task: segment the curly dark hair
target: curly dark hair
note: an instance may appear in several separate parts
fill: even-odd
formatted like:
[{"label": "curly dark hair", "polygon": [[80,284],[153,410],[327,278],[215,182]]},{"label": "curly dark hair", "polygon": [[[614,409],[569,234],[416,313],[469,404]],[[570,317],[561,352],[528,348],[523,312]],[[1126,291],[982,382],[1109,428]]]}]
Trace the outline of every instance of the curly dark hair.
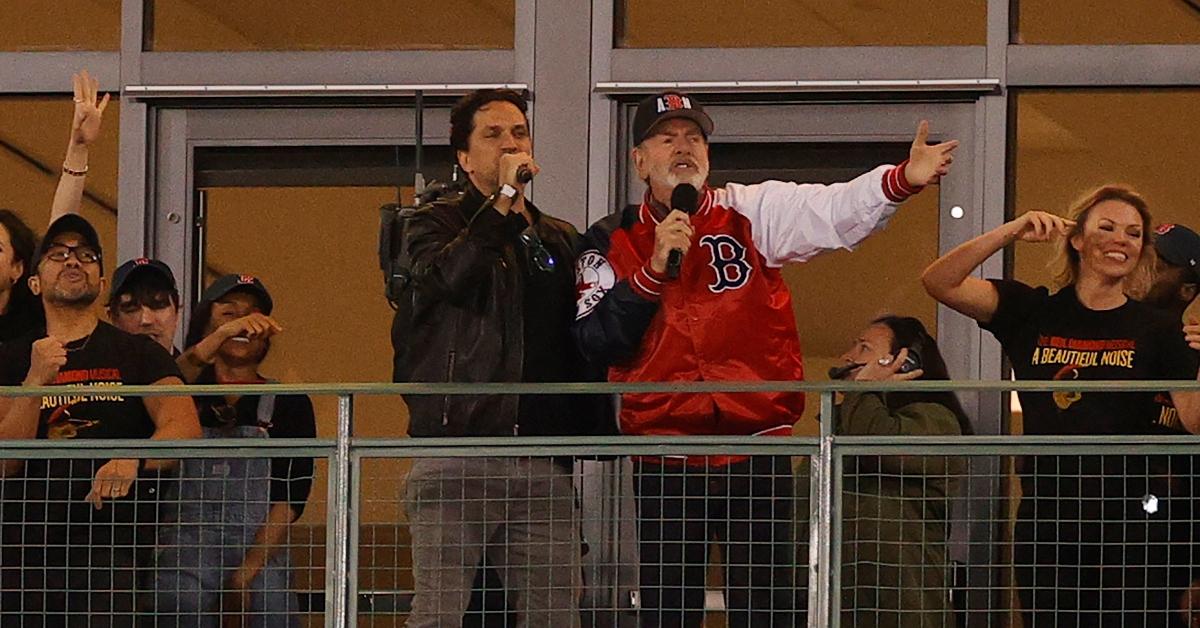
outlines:
[{"label": "curly dark hair", "polygon": [[451,124],[450,141],[452,148],[456,151],[465,151],[469,149],[469,138],[474,129],[474,117],[478,110],[491,103],[500,101],[511,103],[527,118],[528,105],[524,97],[519,93],[510,89],[479,89],[464,96],[452,107],[450,119]]},{"label": "curly dark hair", "polygon": [[13,211],[8,209],[0,209],[0,223],[8,233],[12,245],[15,258],[23,263],[24,271],[22,275],[14,285],[12,294],[10,298],[10,309],[18,306],[27,304],[35,300],[28,286],[28,278],[33,273],[34,257],[38,242],[38,238],[34,231]]}]

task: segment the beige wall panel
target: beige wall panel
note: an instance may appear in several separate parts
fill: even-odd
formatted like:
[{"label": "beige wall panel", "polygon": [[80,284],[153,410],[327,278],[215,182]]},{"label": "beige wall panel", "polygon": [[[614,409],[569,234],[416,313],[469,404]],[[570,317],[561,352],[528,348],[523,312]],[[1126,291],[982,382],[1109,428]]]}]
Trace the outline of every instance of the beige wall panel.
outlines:
[{"label": "beige wall panel", "polygon": [[3,0],[0,4],[0,22],[4,23],[0,31],[0,51],[115,51],[120,49],[121,33],[121,0],[68,0],[53,2],[42,0]]},{"label": "beige wall panel", "polygon": [[697,0],[682,4],[663,0],[615,0],[618,4],[617,45],[628,48],[834,46],[889,45],[984,45],[986,38],[986,0],[912,0],[905,2],[886,0]]},{"label": "beige wall panel", "polygon": [[369,50],[442,49],[512,49],[514,41],[515,0],[449,0],[441,2],[423,2],[416,0],[295,0],[285,3],[268,0],[153,0],[153,50],[165,51]]}]

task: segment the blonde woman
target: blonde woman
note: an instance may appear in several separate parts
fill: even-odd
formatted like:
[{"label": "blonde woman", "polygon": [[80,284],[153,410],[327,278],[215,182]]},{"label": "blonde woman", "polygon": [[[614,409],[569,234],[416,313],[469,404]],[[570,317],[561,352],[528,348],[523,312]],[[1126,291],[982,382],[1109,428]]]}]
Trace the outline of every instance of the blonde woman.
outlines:
[{"label": "blonde woman", "polygon": [[[1070,209],[1067,218],[1033,210],[954,249],[927,268],[922,278],[927,291],[940,302],[973,318],[1000,341],[1020,380],[1148,380],[1197,378],[1197,358],[1170,316],[1126,296],[1126,283],[1150,257],[1151,217],[1145,200],[1128,186],[1106,185],[1085,196]],[[1015,532],[1014,565],[1026,626],[1114,625],[1119,626],[1166,626],[1168,611],[1168,512],[1149,517],[1142,507],[1143,495],[1167,492],[1152,479],[1160,460],[1148,456],[1038,455],[1021,460],[1022,497]],[[1157,415],[1154,393],[1087,392],[1075,393],[1021,392],[1025,434],[1153,434]],[[1060,252],[1054,290],[1010,280],[982,280],[970,275],[989,256],[1018,241],[1034,243],[1056,242]],[[1171,393],[1183,424],[1193,433],[1200,431],[1200,404],[1195,393]]]}]

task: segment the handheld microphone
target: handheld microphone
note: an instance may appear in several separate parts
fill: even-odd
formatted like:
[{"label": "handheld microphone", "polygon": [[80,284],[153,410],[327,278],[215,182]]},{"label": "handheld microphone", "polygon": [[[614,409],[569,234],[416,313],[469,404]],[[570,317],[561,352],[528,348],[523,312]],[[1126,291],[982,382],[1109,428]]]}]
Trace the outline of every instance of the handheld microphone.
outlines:
[{"label": "handheld microphone", "polygon": [[[681,183],[673,189],[671,197],[671,209],[679,210],[689,215],[693,214],[696,210],[698,202],[698,191],[693,185],[686,183]],[[676,279],[679,275],[684,251],[674,249],[669,252],[666,272],[669,279]]]},{"label": "handheld microphone", "polygon": [[522,184],[526,184],[530,182],[534,176],[532,170],[527,165],[521,164],[516,171],[516,179]]}]

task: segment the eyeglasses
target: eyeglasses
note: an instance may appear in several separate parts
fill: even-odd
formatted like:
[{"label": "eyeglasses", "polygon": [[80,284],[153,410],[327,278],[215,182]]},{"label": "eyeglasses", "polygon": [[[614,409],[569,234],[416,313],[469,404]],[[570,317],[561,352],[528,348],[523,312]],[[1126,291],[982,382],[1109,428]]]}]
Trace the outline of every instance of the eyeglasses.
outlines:
[{"label": "eyeglasses", "polygon": [[73,255],[82,264],[94,264],[99,262],[101,258],[101,254],[88,245],[69,246],[67,245],[53,245],[44,255],[45,258],[60,263],[65,262]]},{"label": "eyeglasses", "polygon": [[553,272],[556,267],[556,261],[554,257],[544,245],[539,237],[530,228],[519,235],[520,239],[527,249],[535,266],[542,272]]}]

